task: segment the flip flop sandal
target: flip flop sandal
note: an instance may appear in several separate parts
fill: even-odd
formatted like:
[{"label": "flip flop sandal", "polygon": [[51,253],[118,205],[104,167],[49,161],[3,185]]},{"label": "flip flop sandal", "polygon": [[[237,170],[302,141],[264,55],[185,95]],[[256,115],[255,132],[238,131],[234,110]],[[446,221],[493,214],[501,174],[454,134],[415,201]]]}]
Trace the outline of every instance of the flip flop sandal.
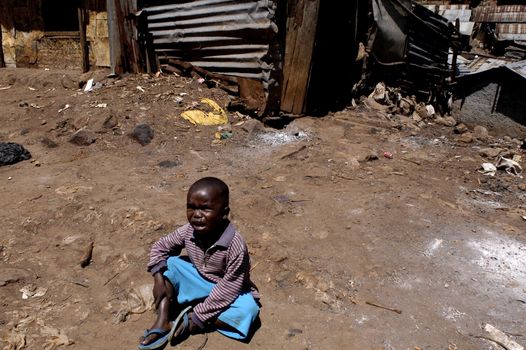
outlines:
[{"label": "flip flop sandal", "polygon": [[145,344],[140,343],[138,346],[138,350],[153,350],[158,349],[164,346],[169,341],[174,330],[173,324],[171,330],[165,330],[157,328],[148,330],[146,330],[143,336],[145,338],[152,334],[156,334],[162,336],[151,343]]},{"label": "flip flop sandal", "polygon": [[[172,329],[169,341],[170,341],[171,345],[173,346],[181,342],[188,337],[189,333],[189,311],[191,311],[192,307],[188,306],[179,313],[178,317],[174,320]],[[180,330],[178,334],[174,336],[175,331],[180,328]]]}]

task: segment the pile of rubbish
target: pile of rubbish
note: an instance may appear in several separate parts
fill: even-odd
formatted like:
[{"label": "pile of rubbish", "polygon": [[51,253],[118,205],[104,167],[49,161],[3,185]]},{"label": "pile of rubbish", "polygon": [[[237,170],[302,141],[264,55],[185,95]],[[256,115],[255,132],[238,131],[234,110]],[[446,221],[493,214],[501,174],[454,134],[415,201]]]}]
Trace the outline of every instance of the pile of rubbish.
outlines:
[{"label": "pile of rubbish", "polygon": [[413,122],[412,124],[418,128],[422,127],[426,124],[425,120],[433,119],[440,124],[451,126],[457,125],[455,119],[449,116],[443,116],[437,111],[433,105],[417,101],[416,96],[403,96],[401,92],[400,88],[394,88],[386,86],[384,82],[378,82],[373,92],[362,101],[367,107],[384,113],[387,118],[391,118],[396,115],[408,117]]}]

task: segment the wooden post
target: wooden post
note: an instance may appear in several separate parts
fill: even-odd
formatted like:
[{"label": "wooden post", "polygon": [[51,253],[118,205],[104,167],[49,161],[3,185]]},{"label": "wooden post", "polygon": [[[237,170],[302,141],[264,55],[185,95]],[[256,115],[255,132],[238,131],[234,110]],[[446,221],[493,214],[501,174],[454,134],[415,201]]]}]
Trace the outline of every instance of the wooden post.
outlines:
[{"label": "wooden post", "polygon": [[141,57],[138,43],[135,37],[135,24],[136,26],[135,14],[137,11],[137,4],[136,0],[107,0],[108,21],[109,31],[110,57],[112,73],[119,74],[126,72],[136,73],[144,71],[144,64],[140,58]]},{"label": "wooden post", "polygon": [[108,31],[109,35],[110,57],[110,62],[112,73],[113,75],[119,73],[118,68],[120,65],[119,59],[121,55],[121,50],[119,30],[117,25],[116,12],[116,7],[115,0],[107,0],[107,11]]},{"label": "wooden post", "polygon": [[0,26],[0,68],[6,67],[5,66],[5,64],[3,50],[2,32],[1,25]]},{"label": "wooden post", "polygon": [[87,72],[90,68],[89,59],[89,50],[87,45],[86,32],[86,27],[87,23],[86,18],[86,12],[85,1],[81,0],[79,5],[78,12],[79,29],[80,41],[81,52],[82,68],[83,73]]},{"label": "wooden post", "polygon": [[303,113],[305,108],[310,76],[312,59],[318,21],[318,16],[320,0],[289,0],[289,4],[287,18],[287,31],[285,47],[285,52],[283,72],[283,83],[281,103],[281,110],[288,113],[299,114]]},{"label": "wooden post", "polygon": [[459,31],[460,29],[460,22],[458,17],[455,22],[455,33],[452,41],[453,45],[452,65],[451,78],[451,82],[455,82],[456,75],[457,59],[459,51],[460,43],[461,36]]}]

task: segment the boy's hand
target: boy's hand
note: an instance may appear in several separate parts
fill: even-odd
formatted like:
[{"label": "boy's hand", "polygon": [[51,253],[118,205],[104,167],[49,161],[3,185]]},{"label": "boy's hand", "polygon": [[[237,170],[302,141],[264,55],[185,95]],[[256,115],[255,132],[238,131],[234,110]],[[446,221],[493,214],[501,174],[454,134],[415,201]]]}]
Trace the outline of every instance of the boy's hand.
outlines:
[{"label": "boy's hand", "polygon": [[153,291],[154,301],[156,309],[158,308],[159,304],[163,298],[168,296],[167,293],[167,288],[166,288],[164,279],[163,274],[159,272],[154,275],[154,284]]}]

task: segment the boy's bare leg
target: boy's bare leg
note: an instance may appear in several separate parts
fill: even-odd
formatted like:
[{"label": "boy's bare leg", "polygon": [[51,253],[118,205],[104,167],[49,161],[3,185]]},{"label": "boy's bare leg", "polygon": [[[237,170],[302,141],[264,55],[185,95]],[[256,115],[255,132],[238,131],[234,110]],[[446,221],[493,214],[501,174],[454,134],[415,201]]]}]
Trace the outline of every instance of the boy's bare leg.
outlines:
[{"label": "boy's bare leg", "polygon": [[[154,328],[162,329],[168,331],[171,329],[170,318],[170,314],[172,309],[173,303],[172,299],[173,293],[173,286],[167,281],[165,281],[165,286],[167,289],[167,295],[161,300],[157,309],[157,317],[154,323],[150,329],[156,329]],[[143,345],[149,344],[155,341],[162,336],[158,334],[151,334],[143,339],[141,342]]]}]

